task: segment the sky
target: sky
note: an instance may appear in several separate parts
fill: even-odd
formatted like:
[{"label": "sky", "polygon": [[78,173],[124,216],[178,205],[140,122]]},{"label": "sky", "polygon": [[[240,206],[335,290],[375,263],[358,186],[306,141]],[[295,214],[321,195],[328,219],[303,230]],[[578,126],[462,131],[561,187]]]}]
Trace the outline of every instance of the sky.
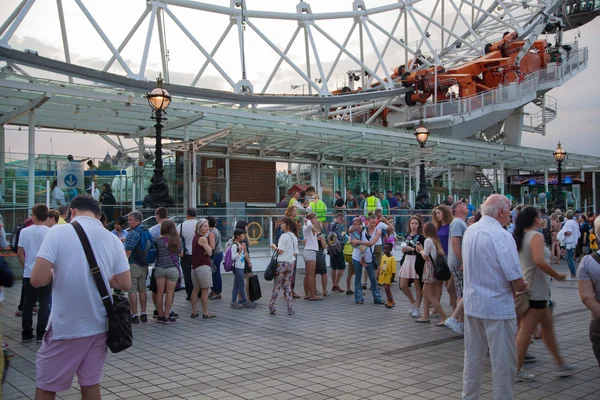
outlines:
[{"label": "sky", "polygon": [[[600,103],[600,79],[594,74],[600,59],[600,47],[596,41],[600,34],[600,18],[580,28],[579,47],[589,47],[589,67],[562,87],[553,90],[547,94],[558,99],[558,117],[547,126],[547,135],[523,132],[522,145],[553,150],[560,139],[567,152],[594,155],[599,153],[597,117],[592,120]],[[9,43],[15,49],[34,49],[44,56],[64,60],[55,2],[37,1]],[[110,52],[74,3],[63,0],[72,62],[101,70],[110,56]],[[60,132],[41,128],[36,138],[36,152],[85,156],[103,157],[107,150],[114,154],[115,150],[98,136]],[[85,0],[84,3],[112,41],[118,45],[144,9],[144,2],[108,0],[101,2]],[[170,59],[171,82],[188,85],[205,59],[171,20],[165,22]],[[246,63],[249,77],[255,85],[255,93],[260,91],[278,57],[249,27],[245,34],[247,54]],[[172,11],[208,49],[212,49],[228,22],[227,17],[171,7]],[[215,57],[235,82],[239,79],[240,57],[237,53],[237,37],[235,27],[224,41],[221,49]],[[281,48],[285,47],[295,27],[290,21],[254,20],[256,25]],[[147,18],[122,54],[136,73],[147,29]],[[290,85],[302,83],[295,72],[284,63],[275,77],[268,91],[273,93],[292,92]],[[6,134],[6,151],[27,154],[27,131],[8,126]],[[247,1],[249,8],[291,12],[295,12],[297,1],[286,0],[272,1]],[[351,0],[315,1],[310,2],[313,12],[327,12],[351,9]],[[225,90],[231,90],[213,67],[209,66],[197,86]],[[155,29],[145,77],[153,79],[160,70],[158,39]],[[335,39],[342,42],[352,22],[338,20],[320,23],[326,30],[336,32]],[[329,67],[338,52],[329,42],[317,40],[324,67]],[[4,21],[20,0],[2,0],[0,6],[0,22]],[[385,59],[389,69],[402,63],[403,51],[396,49],[389,52]],[[290,50],[289,57],[295,60],[302,60],[304,52],[303,41],[297,39]],[[335,75],[342,79],[344,70],[353,63],[343,55]],[[390,30],[394,20],[387,16],[374,16],[375,21]],[[415,7],[427,14],[432,10],[434,0],[424,0]],[[367,7],[390,4],[391,0],[367,0]],[[578,30],[572,30],[565,33],[563,43],[573,42]],[[357,55],[358,44],[355,33],[347,47]],[[418,33],[410,24],[408,43],[418,40]],[[116,62],[109,71],[123,73]],[[373,29],[376,43],[382,43],[382,37]],[[54,77],[44,72],[35,71],[34,75]],[[229,0],[217,0],[218,4],[228,6]],[[459,23],[454,30],[460,34],[463,30]],[[367,46],[366,59],[374,53]],[[432,30],[432,40],[437,42],[436,31]],[[526,111],[536,112],[535,107],[529,106]],[[120,13],[119,18],[115,18],[115,9]],[[313,77],[317,68],[313,65]],[[549,43],[555,39],[550,35]]]}]

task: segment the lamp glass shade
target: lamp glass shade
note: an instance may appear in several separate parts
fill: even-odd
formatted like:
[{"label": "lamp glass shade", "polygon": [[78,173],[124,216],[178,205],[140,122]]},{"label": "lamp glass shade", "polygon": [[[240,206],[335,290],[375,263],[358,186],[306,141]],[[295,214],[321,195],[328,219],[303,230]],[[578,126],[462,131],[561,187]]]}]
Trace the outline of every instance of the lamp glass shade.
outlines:
[{"label": "lamp glass shade", "polygon": [[152,92],[148,94],[148,101],[150,106],[155,110],[166,110],[169,106],[171,101],[171,97],[166,89],[161,87],[157,87],[152,90]]},{"label": "lamp glass shade", "polygon": [[561,147],[561,143],[559,141],[558,146],[554,152],[553,155],[556,161],[563,161],[566,157],[566,151]]},{"label": "lamp glass shade", "polygon": [[427,128],[420,126],[420,127],[416,129],[415,134],[416,138],[419,143],[424,144],[427,142],[429,136],[429,132]]}]

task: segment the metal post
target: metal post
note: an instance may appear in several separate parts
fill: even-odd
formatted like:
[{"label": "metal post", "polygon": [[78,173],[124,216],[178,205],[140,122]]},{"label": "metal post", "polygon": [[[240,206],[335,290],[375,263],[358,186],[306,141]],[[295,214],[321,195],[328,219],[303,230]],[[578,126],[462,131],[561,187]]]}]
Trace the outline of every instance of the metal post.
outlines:
[{"label": "metal post", "polygon": [[[184,150],[184,166],[183,170],[184,172],[183,177],[184,185],[184,209],[190,208],[190,184],[189,186],[190,178],[190,167],[189,163],[190,153],[189,149]],[[189,125],[184,126],[184,142],[189,142]]]},{"label": "metal post", "polygon": [[121,169],[119,172],[119,201],[122,205],[123,201],[123,179],[122,174],[123,170]]},{"label": "metal post", "polygon": [[4,198],[5,194],[5,188],[6,186],[5,181],[6,175],[5,170],[6,172],[5,165],[6,160],[5,145],[5,130],[4,125],[0,125],[0,182],[1,180],[0,187],[0,197]]},{"label": "metal post", "polygon": [[225,199],[226,204],[229,204],[231,200],[230,199],[230,159],[226,157],[225,162],[225,178],[226,182]]},{"label": "metal post", "polygon": [[555,208],[557,203],[562,200],[562,161],[558,160],[560,161],[557,161],[557,178],[558,178],[556,191],[555,202]]},{"label": "metal post", "polygon": [[136,187],[135,180],[133,180],[132,183],[132,211],[135,211],[136,209],[136,197],[135,195],[136,191]]},{"label": "metal post", "polygon": [[597,212],[597,208],[596,189],[596,172],[592,172],[592,188],[593,200],[592,204],[593,208],[593,212],[595,213]]},{"label": "metal post", "polygon": [[346,185],[346,167],[344,164],[342,171],[342,184],[341,189],[342,195],[345,199],[346,197],[346,190],[347,192]]},{"label": "metal post", "polygon": [[197,198],[197,156],[195,151],[193,151],[192,154],[192,199],[191,197],[192,202],[190,206],[196,208],[198,203]]},{"label": "metal post", "polygon": [[452,194],[453,186],[452,175],[452,171],[450,166],[448,169],[448,193],[451,194]]},{"label": "metal post", "polygon": [[504,162],[500,162],[500,194],[505,195],[505,179]]},{"label": "metal post", "polygon": [[548,212],[547,203],[548,202],[547,195],[549,187],[548,182],[548,167],[545,167],[544,174],[544,178],[545,194],[544,199],[545,197],[545,202],[544,206],[546,210],[546,212]]},{"label": "metal post", "polygon": [[145,146],[144,137],[140,137],[138,143],[139,143],[138,152],[138,175],[140,195],[139,197],[141,200],[144,196],[144,169],[145,165],[144,158]]},{"label": "metal post", "polygon": [[29,113],[28,145],[28,212],[33,208],[35,201],[35,111],[31,110]]},{"label": "metal post", "polygon": [[413,170],[409,169],[408,186],[408,190],[407,197],[411,203],[411,204],[414,208],[414,204],[412,204],[412,198],[411,200],[412,194],[412,171]]},{"label": "metal post", "polygon": [[493,178],[494,190],[497,194],[498,192],[498,173],[497,169],[493,169],[494,176]]},{"label": "metal post", "polygon": [[[13,178],[12,191],[12,204],[15,205],[16,205],[16,178]],[[14,216],[14,213],[13,214]]]},{"label": "metal post", "polygon": [[47,178],[46,183],[46,205],[49,209],[50,207],[50,182]]}]

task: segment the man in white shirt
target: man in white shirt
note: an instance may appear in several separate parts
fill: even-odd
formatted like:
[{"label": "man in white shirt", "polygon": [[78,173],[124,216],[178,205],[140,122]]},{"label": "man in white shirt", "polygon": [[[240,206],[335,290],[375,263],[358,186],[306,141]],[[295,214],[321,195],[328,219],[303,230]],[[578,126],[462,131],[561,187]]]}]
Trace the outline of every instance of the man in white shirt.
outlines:
[{"label": "man in white shirt", "polygon": [[[31,275],[31,284],[34,288],[52,284],[53,302],[48,329],[37,355],[36,368],[37,378],[36,400],[55,399],[56,392],[67,391],[71,386],[74,377],[77,373],[82,399],[100,399],[100,382],[107,353],[107,315],[78,235],[70,224],[55,225],[47,234],[38,253]],[[96,217],[100,212],[99,203],[90,196],[77,196],[70,204],[73,220],[79,223],[88,237],[107,289],[111,288],[127,291],[131,284],[131,279],[128,262],[123,245],[117,237],[104,228]]]},{"label": "man in white shirt", "polygon": [[494,400],[513,399],[513,385],[517,371],[516,326],[516,317],[513,293],[526,291],[527,285],[522,276],[519,257],[514,239],[504,228],[510,218],[510,204],[507,198],[501,195],[495,194],[489,197],[482,207],[482,219],[467,229],[463,237],[462,249],[464,289],[463,301],[465,318],[464,335],[465,352],[462,396],[463,400],[479,400],[486,350],[489,346],[492,369],[492,379]]},{"label": "man in white shirt", "polygon": [[[45,224],[48,217],[49,211],[46,205],[42,204],[37,204],[32,209],[32,217],[33,225],[22,230],[19,236],[17,253],[20,262],[24,269],[23,274],[23,286],[24,298],[22,326],[22,342],[25,343],[35,340],[41,344],[47,326],[50,309],[50,301],[51,289],[50,285],[37,288],[33,287],[30,282],[31,274],[37,255],[43,240],[50,229]],[[39,307],[36,333],[37,337],[33,335],[33,310],[37,297],[39,300]]]},{"label": "man in white shirt", "polygon": [[574,214],[573,210],[570,209],[565,212],[565,223],[558,235],[559,238],[565,236],[562,241],[566,248],[566,256],[567,262],[570,272],[570,277],[566,280],[572,280],[576,279],[577,270],[575,264],[574,255],[575,257],[575,250],[581,233],[579,223],[573,220]]},{"label": "man in white shirt", "polygon": [[192,251],[193,239],[195,235],[195,231],[197,220],[197,212],[195,208],[191,207],[186,210],[186,221],[185,221],[177,226],[177,230],[181,236],[184,247],[184,254],[181,260],[181,264],[185,286],[185,288],[187,295],[186,300],[190,300],[193,287],[191,277]]}]

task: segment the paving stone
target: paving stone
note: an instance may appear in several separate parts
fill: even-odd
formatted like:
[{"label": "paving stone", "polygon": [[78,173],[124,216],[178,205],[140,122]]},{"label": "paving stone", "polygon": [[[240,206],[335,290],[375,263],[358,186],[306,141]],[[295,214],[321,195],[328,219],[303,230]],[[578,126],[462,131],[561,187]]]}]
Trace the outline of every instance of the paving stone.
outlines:
[{"label": "paving stone", "polygon": [[[223,275],[225,299],[209,302],[210,310],[220,315],[215,320],[205,321],[181,317],[176,324],[160,325],[154,320],[134,326],[134,347],[126,352],[108,355],[101,387],[103,399],[170,399],[207,400],[252,399],[355,400],[361,399],[386,400],[461,399],[464,348],[462,339],[449,330],[415,323],[406,311],[408,302],[395,284],[393,291],[397,307],[388,310],[370,304],[369,293],[363,306],[356,306],[349,295],[333,294],[317,304],[297,299],[294,303],[296,314],[292,319],[283,315],[269,316],[267,303],[272,283],[261,280],[263,295],[256,309],[230,310],[228,297],[231,290],[232,276]],[[554,376],[556,366],[541,340],[530,344],[530,351],[539,356],[538,362],[526,366],[527,371],[536,375],[536,382],[514,384],[515,399],[534,400],[599,400],[600,376],[588,336],[589,314],[579,299],[575,282],[552,282],[552,297],[557,305],[554,311],[556,334],[562,354],[567,362],[576,364],[579,373],[563,380]],[[35,361],[38,345],[20,345],[21,322],[13,313],[19,301],[20,287],[20,283],[5,290],[5,300],[0,311],[4,339],[15,354],[4,388],[4,399],[31,399],[35,391]],[[483,366],[481,399],[493,399],[489,356]],[[185,299],[185,292],[177,292],[173,309],[183,316],[190,314],[190,304]],[[58,398],[69,400],[80,395],[76,378],[70,390],[58,394]],[[451,310],[446,292],[441,301],[447,312]],[[300,275],[298,291],[302,293],[302,272]],[[562,263],[557,270],[568,271]],[[282,300],[277,306],[285,310]]]}]

